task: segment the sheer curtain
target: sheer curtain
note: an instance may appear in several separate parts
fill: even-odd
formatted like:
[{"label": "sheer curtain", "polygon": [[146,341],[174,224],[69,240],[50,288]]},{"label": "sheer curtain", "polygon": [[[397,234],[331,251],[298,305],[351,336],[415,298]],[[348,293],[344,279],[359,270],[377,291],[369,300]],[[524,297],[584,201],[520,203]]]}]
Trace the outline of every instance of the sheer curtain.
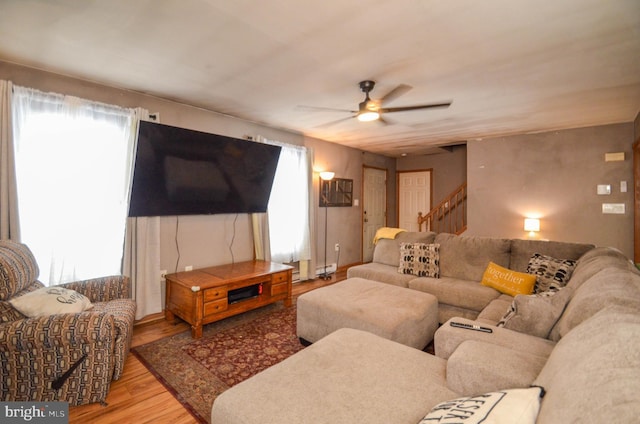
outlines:
[{"label": "sheer curtain", "polygon": [[283,263],[300,262],[300,280],[314,277],[310,275],[311,247],[311,185],[312,181],[311,158],[311,152],[303,146],[296,146],[272,141],[259,137],[260,142],[278,145],[282,147],[272,189],[266,216],[254,216],[254,239],[256,246],[256,257]]},{"label": "sheer curtain", "polygon": [[11,118],[12,83],[9,81],[0,80],[0,239],[11,239],[16,241],[20,241],[16,191],[14,159]]},{"label": "sheer curtain", "polygon": [[[160,279],[160,217],[133,217],[127,219],[127,223],[123,267],[123,274],[130,277],[132,285],[132,296],[137,305],[136,314],[136,319],[141,319],[146,316],[161,312],[163,308]],[[137,138],[137,130],[140,120],[149,120],[149,111],[142,108],[135,108],[135,128],[134,134]],[[135,164],[132,159],[131,170]]]},{"label": "sheer curtain", "polygon": [[76,280],[121,273],[126,219],[134,150],[134,114],[132,110],[73,97],[41,92],[34,89],[14,86],[12,106],[15,161],[21,240],[32,249],[41,270],[40,279],[46,286]]}]

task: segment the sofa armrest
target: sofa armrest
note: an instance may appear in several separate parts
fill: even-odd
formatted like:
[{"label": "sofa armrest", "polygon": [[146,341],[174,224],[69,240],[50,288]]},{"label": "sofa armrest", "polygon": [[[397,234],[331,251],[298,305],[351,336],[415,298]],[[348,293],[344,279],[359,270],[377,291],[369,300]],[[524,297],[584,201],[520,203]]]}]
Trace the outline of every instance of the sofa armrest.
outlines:
[{"label": "sofa armrest", "polygon": [[34,318],[21,319],[0,325],[0,354],[30,351],[44,351],[58,349],[64,346],[74,348],[78,346],[100,342],[112,345],[116,336],[114,321],[110,314],[86,312],[76,314],[59,314]]},{"label": "sofa armrest", "polygon": [[447,361],[447,384],[450,389],[464,396],[471,396],[483,393],[511,388],[529,387],[536,378],[546,362],[547,358],[521,351],[485,342],[473,340],[467,340],[460,344]]},{"label": "sofa armrest", "polygon": [[504,328],[481,324],[492,329],[492,333],[488,333],[460,328],[451,326],[450,322],[456,322],[470,324],[479,324],[474,321],[462,318],[451,318],[437,330],[434,336],[435,355],[444,359],[448,359],[458,347],[463,342],[467,340],[476,340],[531,353],[538,356],[544,357],[548,357],[555,346],[555,342]]},{"label": "sofa armrest", "polygon": [[66,283],[59,286],[76,291],[87,297],[92,302],[105,302],[116,299],[123,299],[131,297],[130,288],[130,281],[129,277],[121,275],[116,275],[112,276],[102,277],[92,279]]},{"label": "sofa armrest", "polygon": [[108,393],[116,359],[114,351],[115,333],[113,318],[110,314],[85,312],[78,314],[62,314],[18,320],[0,325],[0,392],[4,398],[19,401],[47,401],[53,399],[68,402],[72,405],[104,401]]}]

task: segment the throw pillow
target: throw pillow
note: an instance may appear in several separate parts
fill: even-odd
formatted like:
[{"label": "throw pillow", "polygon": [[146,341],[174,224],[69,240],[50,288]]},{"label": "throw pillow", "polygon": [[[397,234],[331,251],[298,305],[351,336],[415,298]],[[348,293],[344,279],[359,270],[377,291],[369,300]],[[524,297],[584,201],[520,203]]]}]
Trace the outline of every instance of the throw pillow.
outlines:
[{"label": "throw pillow", "polygon": [[441,423],[456,423],[475,424],[480,423],[507,424],[520,423],[518,424],[535,423],[540,407],[540,399],[543,395],[543,390],[540,386],[523,389],[511,389],[488,393],[476,396],[456,399],[443,402],[435,406],[418,424]]},{"label": "throw pillow", "polygon": [[577,261],[568,259],[558,259],[545,255],[536,253],[530,258],[526,272],[536,276],[535,293],[539,293],[554,290],[558,290],[566,285],[570,278],[576,266]]},{"label": "throw pillow", "polygon": [[572,290],[569,288],[564,288],[558,291],[550,291],[532,295],[517,295],[506,313],[498,323],[497,326],[543,338],[547,338],[551,330],[563,312],[568,302]]},{"label": "throw pillow", "polygon": [[536,281],[536,277],[530,274],[517,272],[500,266],[492,262],[490,262],[485,271],[480,284],[491,287],[503,293],[513,296],[520,294],[531,294],[533,290]]},{"label": "throw pillow", "polygon": [[59,287],[45,287],[9,300],[12,306],[24,315],[28,317],[36,317],[68,313],[78,313],[93,307],[93,306],[87,297],[73,290]]},{"label": "throw pillow", "polygon": [[402,242],[400,246],[400,262],[398,270],[399,273],[416,275],[422,277],[428,277],[439,278],[439,252],[440,244],[412,243],[406,243]]}]

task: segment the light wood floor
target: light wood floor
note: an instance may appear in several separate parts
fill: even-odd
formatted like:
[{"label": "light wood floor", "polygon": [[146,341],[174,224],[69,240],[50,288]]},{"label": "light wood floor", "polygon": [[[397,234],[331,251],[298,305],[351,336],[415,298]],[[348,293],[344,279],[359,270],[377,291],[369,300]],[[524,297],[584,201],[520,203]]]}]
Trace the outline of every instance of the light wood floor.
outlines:
[{"label": "light wood floor", "polygon": [[[109,394],[106,399],[107,405],[94,404],[70,407],[69,423],[111,424],[116,422],[121,424],[132,423],[140,424],[145,423],[163,424],[164,423],[179,424],[196,423],[195,419],[165,388],[146,368],[134,355],[128,354],[123,374],[120,380],[112,382]],[[146,322],[136,324],[133,331],[132,346],[138,346],[188,330],[189,325],[181,321],[176,324],[169,323],[160,316]],[[342,280],[346,277],[344,271],[339,271],[330,281],[316,280],[293,284],[293,296]]]}]

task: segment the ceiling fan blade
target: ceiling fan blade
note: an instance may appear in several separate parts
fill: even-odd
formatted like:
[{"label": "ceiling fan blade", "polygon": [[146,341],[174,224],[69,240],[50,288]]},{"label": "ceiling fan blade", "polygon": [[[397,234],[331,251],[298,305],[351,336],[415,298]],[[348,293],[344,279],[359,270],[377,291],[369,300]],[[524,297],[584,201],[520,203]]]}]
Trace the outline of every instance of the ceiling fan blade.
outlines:
[{"label": "ceiling fan blade", "polygon": [[389,120],[390,119],[383,118],[382,114],[377,120],[379,123],[386,126],[386,125],[390,125],[394,124],[394,122]]},{"label": "ceiling fan blade", "polygon": [[452,102],[445,102],[441,103],[437,103],[421,105],[406,106],[402,107],[382,108],[381,107],[380,112],[385,113],[400,112],[416,110],[422,109],[437,108],[445,108],[450,106]]},{"label": "ceiling fan blade", "polygon": [[297,107],[296,105],[296,110],[307,111],[316,111],[341,112],[352,113],[356,113],[358,112],[353,110],[341,109],[324,107],[310,106],[302,105],[298,105]]},{"label": "ceiling fan blade", "polygon": [[379,100],[381,105],[391,102],[397,98],[405,94],[413,88],[408,85],[404,84],[400,84],[393,89],[384,96]]},{"label": "ceiling fan blade", "polygon": [[355,118],[357,116],[353,115],[355,116],[351,116],[332,121],[322,124],[315,126],[315,128],[325,128],[339,123],[345,121]]}]

